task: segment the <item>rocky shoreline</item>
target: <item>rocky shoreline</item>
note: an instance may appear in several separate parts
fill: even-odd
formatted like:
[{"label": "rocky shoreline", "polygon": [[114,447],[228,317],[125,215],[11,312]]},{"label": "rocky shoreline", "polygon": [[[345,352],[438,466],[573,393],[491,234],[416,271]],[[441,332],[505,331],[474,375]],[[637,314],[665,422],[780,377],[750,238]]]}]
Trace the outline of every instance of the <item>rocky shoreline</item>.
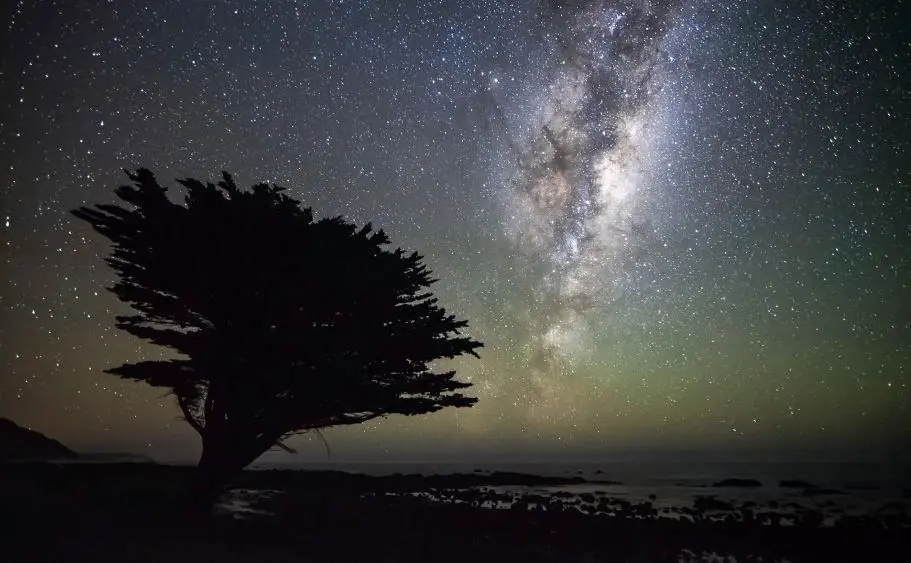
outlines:
[{"label": "rocky shoreline", "polygon": [[[333,471],[246,471],[236,479],[233,490],[223,495],[220,513],[209,520],[188,522],[176,508],[182,483],[192,478],[192,468],[146,464],[18,464],[0,466],[1,517],[9,523],[1,540],[21,557],[12,561],[59,557],[68,560],[90,556],[102,548],[122,555],[109,560],[146,560],[134,557],[137,546],[172,561],[427,561],[573,561],[628,560],[659,561],[698,560],[713,553],[731,555],[739,561],[758,556],[774,561],[858,560],[898,561],[911,554],[907,541],[911,520],[904,501],[864,515],[845,515],[829,523],[825,511],[797,508],[781,503],[774,507],[724,501],[710,494],[698,497],[692,506],[660,507],[652,499],[637,503],[610,495],[609,490],[574,495],[569,489],[580,484],[593,485],[578,477],[557,478],[505,472],[484,474],[367,476]],[[25,541],[38,533],[66,539],[67,553],[46,553],[51,543]],[[516,492],[523,487],[533,491],[543,487],[567,488],[551,494]]]}]

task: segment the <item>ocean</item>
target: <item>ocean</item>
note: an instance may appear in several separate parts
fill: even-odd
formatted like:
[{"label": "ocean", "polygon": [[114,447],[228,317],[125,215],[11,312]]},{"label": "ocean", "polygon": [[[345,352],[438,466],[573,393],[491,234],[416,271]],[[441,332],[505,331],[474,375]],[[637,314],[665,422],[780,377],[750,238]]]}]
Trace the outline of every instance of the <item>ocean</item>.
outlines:
[{"label": "ocean", "polygon": [[874,488],[898,490],[911,486],[911,465],[870,462],[665,462],[584,462],[562,463],[514,462],[461,463],[457,462],[280,462],[271,461],[252,464],[251,469],[334,470],[371,475],[414,474],[426,475],[502,471],[553,477],[581,477],[587,480],[618,481],[631,485],[650,486],[709,486],[724,478],[756,479],[766,486],[776,487],[779,481],[786,479],[799,479],[819,487],[861,489]]},{"label": "ocean", "polygon": [[[378,476],[397,474],[446,474],[503,471],[553,477],[582,477],[587,483],[555,486],[516,486],[495,488],[501,491],[517,494],[548,494],[566,492],[576,495],[599,493],[633,502],[650,501],[656,508],[690,506],[698,496],[712,496],[722,501],[739,503],[752,502],[761,506],[774,502],[815,509],[830,507],[846,514],[861,514],[879,510],[887,504],[898,502],[911,510],[911,466],[895,464],[866,462],[817,463],[811,462],[620,462],[532,463],[335,463],[330,462],[298,463],[267,462],[253,465],[252,469],[334,470]],[[761,487],[736,487],[714,486],[723,480],[732,478],[757,480]],[[812,486],[815,494],[808,494],[805,487],[781,487],[782,480],[798,480]]]}]

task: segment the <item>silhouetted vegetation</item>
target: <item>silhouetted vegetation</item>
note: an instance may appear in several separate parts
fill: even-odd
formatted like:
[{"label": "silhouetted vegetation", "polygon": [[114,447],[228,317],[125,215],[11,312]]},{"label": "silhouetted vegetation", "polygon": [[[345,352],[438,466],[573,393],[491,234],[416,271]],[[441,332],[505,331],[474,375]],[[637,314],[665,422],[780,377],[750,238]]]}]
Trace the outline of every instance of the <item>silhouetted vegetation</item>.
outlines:
[{"label": "silhouetted vegetation", "polygon": [[475,353],[480,344],[461,333],[467,322],[448,315],[428,288],[434,282],[419,253],[385,249],[390,242],[384,231],[373,231],[370,224],[359,229],[339,217],[314,221],[312,211],[274,185],[258,184],[249,191],[241,191],[227,172],[216,185],[193,179],[178,180],[187,191],[183,205],[170,200],[149,169],[126,173],[133,182],[114,191],[131,209],[107,203],[72,211],[113,243],[113,252],[107,261],[120,277],[111,290],[138,313],[116,318],[116,327],[179,353],[182,358],[128,363],[107,372],[172,390],[187,422],[203,437],[196,500],[209,507],[226,478],[261,455],[290,435],[338,425],[356,424],[390,414],[418,415],[449,407],[469,407],[477,400],[458,392],[471,384],[455,381],[455,371],[433,371],[432,361]]}]

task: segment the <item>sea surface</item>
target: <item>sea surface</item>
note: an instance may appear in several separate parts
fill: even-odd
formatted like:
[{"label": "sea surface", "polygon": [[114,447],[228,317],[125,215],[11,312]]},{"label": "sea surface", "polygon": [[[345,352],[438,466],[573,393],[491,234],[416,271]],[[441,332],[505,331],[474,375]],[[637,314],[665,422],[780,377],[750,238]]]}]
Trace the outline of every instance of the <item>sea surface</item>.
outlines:
[{"label": "sea surface", "polygon": [[[650,501],[657,508],[689,506],[700,496],[713,496],[719,500],[766,505],[771,502],[798,505],[814,509],[837,506],[840,513],[863,514],[881,510],[886,504],[898,504],[911,511],[911,466],[892,463],[858,462],[625,462],[534,463],[334,463],[330,462],[298,463],[265,462],[253,465],[253,469],[335,470],[369,475],[482,473],[502,471],[554,477],[582,477],[587,483],[552,486],[522,486],[496,487],[497,490],[515,493],[548,494],[561,491],[575,494],[600,493],[632,502]],[[758,487],[732,487],[714,486],[723,480],[732,478],[757,480],[762,484]],[[781,480],[799,480],[812,486],[814,494],[808,494],[806,488],[780,487]]]},{"label": "sea surface", "polygon": [[503,471],[554,477],[581,477],[587,480],[620,481],[629,485],[656,486],[691,486],[710,485],[719,480],[729,478],[755,479],[767,486],[775,486],[782,479],[800,479],[820,487],[877,488],[902,489],[911,486],[911,465],[873,462],[662,462],[585,462],[563,463],[513,462],[495,463],[419,462],[383,462],[379,463],[327,462],[263,462],[253,464],[252,469],[334,470],[378,476],[397,474],[418,474],[425,475]]}]

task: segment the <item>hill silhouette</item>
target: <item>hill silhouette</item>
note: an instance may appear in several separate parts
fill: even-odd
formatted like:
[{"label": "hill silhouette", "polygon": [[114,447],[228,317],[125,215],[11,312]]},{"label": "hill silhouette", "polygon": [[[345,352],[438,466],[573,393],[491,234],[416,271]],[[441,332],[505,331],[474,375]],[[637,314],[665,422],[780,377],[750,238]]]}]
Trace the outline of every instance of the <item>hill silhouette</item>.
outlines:
[{"label": "hill silhouette", "polygon": [[0,418],[0,461],[9,461],[28,460],[32,461],[58,459],[73,459],[78,457],[77,453],[55,440],[47,437],[40,433],[20,426],[11,420],[4,418]]}]

